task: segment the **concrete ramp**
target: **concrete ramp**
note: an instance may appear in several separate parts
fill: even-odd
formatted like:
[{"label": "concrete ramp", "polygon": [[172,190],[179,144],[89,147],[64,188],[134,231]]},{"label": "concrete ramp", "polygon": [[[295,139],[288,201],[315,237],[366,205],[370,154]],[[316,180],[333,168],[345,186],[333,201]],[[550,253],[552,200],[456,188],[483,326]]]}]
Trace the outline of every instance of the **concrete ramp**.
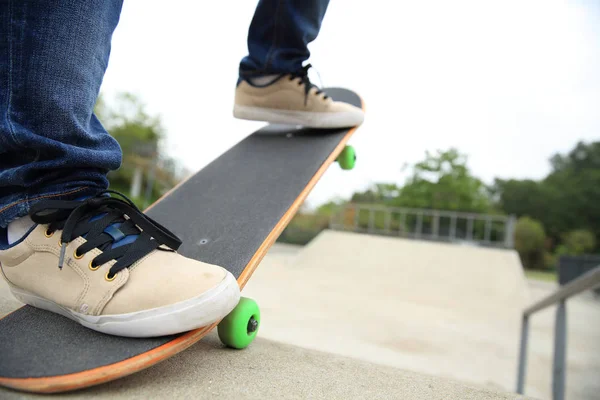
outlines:
[{"label": "concrete ramp", "polygon": [[255,298],[261,306],[263,317],[260,337],[294,345],[443,377],[486,385],[493,389],[514,390],[514,373],[516,366],[520,313],[527,301],[527,287],[517,254],[513,251],[480,248],[330,231],[325,231],[295,254],[267,256],[244,290],[244,295]]},{"label": "concrete ramp", "polygon": [[320,286],[337,287],[341,281],[345,291],[380,297],[383,292],[395,301],[409,302],[421,305],[450,309],[463,313],[492,313],[520,310],[529,303],[528,289],[518,253],[513,250],[497,249],[351,233],[331,231],[325,231],[299,253],[294,263],[297,270],[307,272],[313,270]]}]

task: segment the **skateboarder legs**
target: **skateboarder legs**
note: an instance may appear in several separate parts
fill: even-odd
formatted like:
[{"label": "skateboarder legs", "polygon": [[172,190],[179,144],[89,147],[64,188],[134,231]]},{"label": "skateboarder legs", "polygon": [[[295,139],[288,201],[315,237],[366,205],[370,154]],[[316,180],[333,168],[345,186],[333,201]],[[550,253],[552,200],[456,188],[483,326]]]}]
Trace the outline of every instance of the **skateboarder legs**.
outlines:
[{"label": "skateboarder legs", "polygon": [[[121,0],[57,1],[35,0],[7,0],[0,2],[0,265],[2,274],[16,297],[26,303],[65,315],[92,329],[124,336],[153,336],[177,333],[207,325],[227,315],[237,304],[240,294],[236,279],[223,268],[188,259],[175,252],[181,242],[169,230],[147,217],[128,201],[107,196],[107,172],[119,168],[122,156],[120,146],[106,131],[92,112],[108,62],[112,34],[118,23],[122,4]],[[239,82],[235,94],[235,115],[244,118],[318,126],[351,126],[362,123],[362,110],[334,102],[311,84],[302,65],[309,55],[306,45],[316,37],[327,5],[326,1],[288,1],[260,1],[249,31],[249,55],[241,61]]]},{"label": "skateboarder legs", "polygon": [[249,53],[240,63],[239,73],[240,77],[235,93],[234,116],[238,118],[278,123],[295,124],[313,127],[331,128],[357,126],[363,122],[364,115],[362,110],[349,104],[334,101],[312,84],[308,78],[308,69],[310,65],[303,67],[303,63],[309,58],[308,44],[317,37],[330,0],[260,0],[250,26],[247,40]]}]

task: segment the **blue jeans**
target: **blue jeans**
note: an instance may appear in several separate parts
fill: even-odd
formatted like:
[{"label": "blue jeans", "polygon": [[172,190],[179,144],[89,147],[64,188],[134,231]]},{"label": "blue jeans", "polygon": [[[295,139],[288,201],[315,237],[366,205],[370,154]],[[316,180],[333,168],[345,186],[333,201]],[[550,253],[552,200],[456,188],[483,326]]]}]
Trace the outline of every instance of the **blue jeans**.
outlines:
[{"label": "blue jeans", "polygon": [[[31,205],[43,198],[69,199],[94,194],[108,187],[107,172],[119,168],[122,158],[121,147],[106,131],[92,112],[109,59],[112,34],[118,23],[123,0],[0,0],[0,228],[5,228],[10,221],[27,214]],[[307,45],[317,37],[329,0],[260,0],[250,26],[248,37],[249,54],[240,62],[240,74],[268,74],[297,71],[309,56]]]},{"label": "blue jeans", "polygon": [[330,0],[260,0],[250,25],[247,42],[249,55],[243,58],[240,64],[240,75],[252,76],[294,72],[301,69],[304,61],[308,60],[310,53],[307,47],[309,43],[315,40],[320,30],[321,24]]}]

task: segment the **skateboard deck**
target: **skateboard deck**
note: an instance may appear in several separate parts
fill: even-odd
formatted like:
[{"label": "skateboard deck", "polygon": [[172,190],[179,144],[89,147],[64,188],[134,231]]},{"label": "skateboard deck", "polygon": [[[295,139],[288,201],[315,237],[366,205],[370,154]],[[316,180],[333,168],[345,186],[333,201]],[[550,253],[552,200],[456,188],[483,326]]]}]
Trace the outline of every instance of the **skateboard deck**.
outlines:
[{"label": "skateboard deck", "polygon": [[[267,125],[244,139],[197,173],[178,185],[146,210],[149,216],[173,231],[184,242],[178,251],[185,256],[226,267],[236,278],[242,289],[268,250],[289,223],[307,196],[326,170],[346,148],[346,143],[357,128],[341,129],[299,129],[293,126]],[[217,324],[176,335],[153,338],[130,338],[107,335],[86,328],[63,316],[29,306],[24,306],[0,319],[0,386],[31,392],[66,392],[114,380],[147,368],[182,351],[209,333]],[[358,95],[346,89],[332,88],[324,90],[334,99],[362,107],[362,101]]]}]

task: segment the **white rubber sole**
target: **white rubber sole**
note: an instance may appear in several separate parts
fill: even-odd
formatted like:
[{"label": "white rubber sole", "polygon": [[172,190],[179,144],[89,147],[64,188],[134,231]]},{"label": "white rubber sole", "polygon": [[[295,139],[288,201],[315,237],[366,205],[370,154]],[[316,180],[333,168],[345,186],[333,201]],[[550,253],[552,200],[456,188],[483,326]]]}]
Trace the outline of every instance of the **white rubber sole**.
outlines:
[{"label": "white rubber sole", "polygon": [[257,121],[261,121],[278,124],[301,125],[306,127],[319,128],[343,128],[357,126],[363,123],[364,117],[363,112],[343,112],[337,113],[297,111],[273,109],[246,106],[234,105],[234,118]]},{"label": "white rubber sole", "polygon": [[26,304],[57,313],[73,320],[91,329],[108,334],[129,337],[152,337],[168,335],[184,332],[209,325],[223,318],[232,311],[238,303],[240,298],[240,291],[236,280],[229,272],[219,285],[197,297],[163,307],[125,314],[92,316],[79,313],[21,289],[11,286],[11,291],[16,298]]}]

